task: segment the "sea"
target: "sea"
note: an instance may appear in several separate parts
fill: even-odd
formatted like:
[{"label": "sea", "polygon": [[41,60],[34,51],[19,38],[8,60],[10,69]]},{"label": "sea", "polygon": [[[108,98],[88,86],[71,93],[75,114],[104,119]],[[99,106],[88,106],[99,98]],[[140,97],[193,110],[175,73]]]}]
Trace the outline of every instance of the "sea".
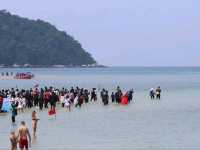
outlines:
[{"label": "sea", "polygon": [[[92,102],[83,105],[82,108],[72,108],[72,112],[67,112],[65,108],[61,108],[58,104],[56,117],[48,116],[48,110],[39,111],[38,108],[34,108],[37,112],[40,119],[38,123],[37,137],[33,139],[31,146],[31,150],[111,150],[131,150],[135,149],[144,150],[196,150],[200,149],[200,82],[200,67],[109,67],[105,68],[22,68],[1,68],[0,72],[31,72],[36,76],[31,80],[0,79],[0,89],[9,88],[15,88],[24,89],[31,88],[38,84],[39,87],[50,86],[60,88],[64,87],[69,89],[72,85],[90,89],[96,88],[98,92],[103,88],[107,89],[110,93],[116,90],[118,85],[125,92],[130,89],[134,89],[133,101],[129,105],[125,106],[114,104],[110,102],[108,106],[103,106],[99,97],[96,103]],[[24,120],[32,133],[31,124],[31,112],[34,109],[20,112],[16,118],[16,125],[11,125],[11,114],[0,115],[0,150],[6,150],[10,148],[9,134],[19,126],[20,121]],[[161,100],[151,100],[149,97],[149,90],[152,88],[156,89],[159,85],[162,89]]]}]

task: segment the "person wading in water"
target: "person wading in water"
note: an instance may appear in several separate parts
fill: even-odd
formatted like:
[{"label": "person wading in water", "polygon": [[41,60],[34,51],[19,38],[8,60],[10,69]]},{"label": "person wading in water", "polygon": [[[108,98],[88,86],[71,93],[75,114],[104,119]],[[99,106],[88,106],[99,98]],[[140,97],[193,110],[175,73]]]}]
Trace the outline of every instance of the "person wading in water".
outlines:
[{"label": "person wading in water", "polygon": [[39,119],[37,117],[35,109],[32,113],[32,127],[33,133],[33,137],[36,137],[37,124]]},{"label": "person wading in water", "polygon": [[156,90],[156,98],[160,100],[161,96],[161,90],[160,85]]},{"label": "person wading in water", "polygon": [[[29,149],[27,148],[31,146],[31,138],[29,130],[27,126],[26,126],[24,121],[22,121],[20,126],[18,130],[18,136],[17,136],[19,140],[19,146],[21,150],[24,150],[24,148],[27,150]],[[28,140],[29,138],[29,142]]]}]

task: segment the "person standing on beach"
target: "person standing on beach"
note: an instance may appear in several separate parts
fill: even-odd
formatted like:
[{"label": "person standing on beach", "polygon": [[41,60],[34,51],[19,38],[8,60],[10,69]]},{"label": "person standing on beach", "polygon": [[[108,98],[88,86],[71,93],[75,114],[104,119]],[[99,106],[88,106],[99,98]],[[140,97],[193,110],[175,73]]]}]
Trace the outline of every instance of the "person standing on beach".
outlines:
[{"label": "person standing on beach", "polygon": [[161,90],[160,85],[156,90],[156,98],[160,100],[161,96]]},{"label": "person standing on beach", "polygon": [[27,150],[29,149],[27,148],[31,146],[31,138],[29,130],[27,126],[26,126],[24,121],[22,121],[20,126],[18,130],[18,136],[17,136],[19,140],[19,146],[21,150],[24,150],[24,148]]},{"label": "person standing on beach", "polygon": [[33,137],[36,137],[36,132],[38,120],[39,120],[36,114],[36,113],[35,109],[32,113],[32,125],[33,133]]}]

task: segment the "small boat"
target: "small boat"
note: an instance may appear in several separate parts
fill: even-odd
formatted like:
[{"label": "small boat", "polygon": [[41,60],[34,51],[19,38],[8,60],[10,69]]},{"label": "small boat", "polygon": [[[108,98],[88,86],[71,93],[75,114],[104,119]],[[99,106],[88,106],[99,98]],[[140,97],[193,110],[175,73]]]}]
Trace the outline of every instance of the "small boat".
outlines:
[{"label": "small boat", "polygon": [[32,79],[34,76],[32,73],[28,72],[24,73],[17,73],[14,77],[14,79]]}]

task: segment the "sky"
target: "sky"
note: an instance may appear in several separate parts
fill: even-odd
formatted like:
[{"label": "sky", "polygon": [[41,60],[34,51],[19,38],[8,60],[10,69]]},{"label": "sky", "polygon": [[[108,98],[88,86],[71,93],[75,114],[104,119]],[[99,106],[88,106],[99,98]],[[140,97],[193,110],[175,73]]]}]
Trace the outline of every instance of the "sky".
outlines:
[{"label": "sky", "polygon": [[0,3],[0,9],[5,9],[14,14],[32,19],[42,19],[54,25],[60,30],[65,31],[81,43],[83,48],[90,53],[96,59],[99,64],[110,66],[200,66],[200,1],[198,0],[2,0]]}]

